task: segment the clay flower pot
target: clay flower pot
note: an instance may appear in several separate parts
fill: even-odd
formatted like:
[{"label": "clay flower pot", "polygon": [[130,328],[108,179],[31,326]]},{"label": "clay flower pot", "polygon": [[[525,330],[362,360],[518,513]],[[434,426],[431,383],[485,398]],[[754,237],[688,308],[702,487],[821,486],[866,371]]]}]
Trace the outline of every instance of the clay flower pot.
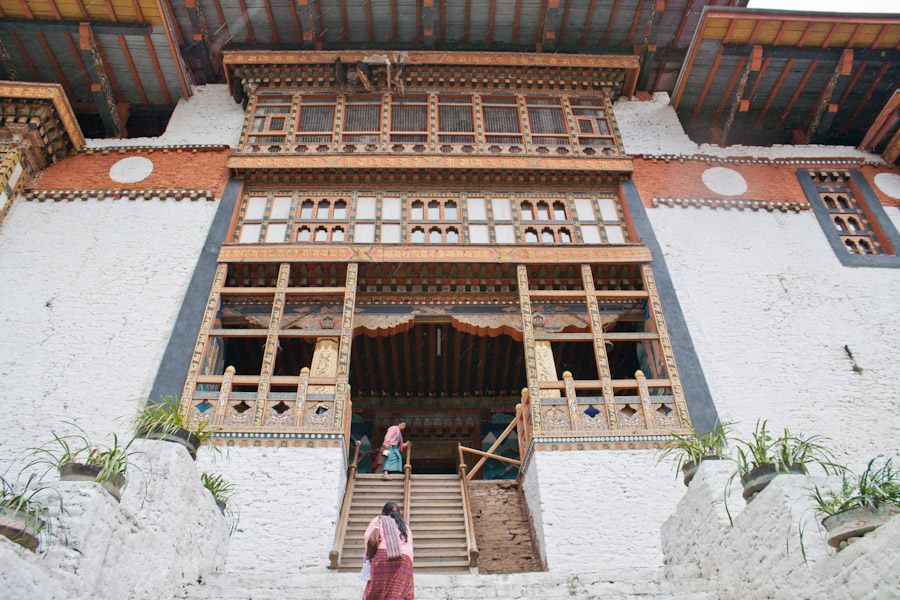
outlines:
[{"label": "clay flower pot", "polygon": [[828,532],[828,544],[839,551],[848,545],[888,522],[892,518],[900,513],[900,508],[892,504],[882,503],[874,507],[854,507],[831,515],[822,520],[822,524]]},{"label": "clay flower pot", "polygon": [[743,497],[748,503],[772,481],[777,476],[783,474],[797,474],[804,475],[808,473],[803,463],[793,463],[788,469],[783,465],[777,465],[773,463],[768,463],[759,466],[753,469],[741,476],[741,482],[743,486]]},{"label": "clay flower pot", "polygon": [[172,430],[158,431],[146,428],[143,428],[138,431],[138,437],[146,439],[159,440],[181,444],[188,450],[192,459],[196,461],[196,456],[197,450],[201,444],[199,438],[189,430],[181,428],[176,428]]},{"label": "clay flower pot", "polygon": [[702,463],[703,462],[711,460],[723,460],[719,455],[708,455],[702,457],[699,462],[691,461],[684,464],[681,469],[683,474],[683,481],[685,486],[688,486]]},{"label": "clay flower pot", "polygon": [[[99,466],[72,462],[61,465],[59,471],[61,481],[92,481],[96,482],[98,476],[103,468]],[[105,489],[118,501],[120,501],[122,489],[126,483],[126,479],[123,473],[118,473],[114,480],[97,482]]]},{"label": "clay flower pot", "polygon": [[0,504],[0,534],[31,551],[36,551],[39,545],[38,535],[46,524],[42,521],[24,510]]}]

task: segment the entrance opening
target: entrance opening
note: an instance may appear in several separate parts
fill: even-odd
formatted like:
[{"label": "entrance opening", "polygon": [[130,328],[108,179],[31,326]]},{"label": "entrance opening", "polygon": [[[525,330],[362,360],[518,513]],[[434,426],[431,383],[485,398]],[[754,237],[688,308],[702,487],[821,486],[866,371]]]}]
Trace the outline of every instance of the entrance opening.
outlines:
[{"label": "entrance opening", "polygon": [[[521,341],[504,334],[491,336],[464,332],[447,319],[421,322],[417,319],[401,331],[401,327],[378,332],[386,335],[374,335],[369,331],[358,334],[354,340],[351,355],[350,383],[353,394],[352,433],[362,441],[360,472],[378,471],[373,462],[380,464],[379,448],[387,428],[404,418],[408,421],[404,439],[412,442],[411,459],[414,474],[455,474],[459,462],[456,444],[487,450],[514,417],[521,390],[526,384],[524,354]],[[483,469],[485,478],[515,478],[517,470],[491,458]],[[518,457],[517,439],[511,435],[497,451],[511,457]],[[465,460],[474,464],[478,458],[468,455]]]}]

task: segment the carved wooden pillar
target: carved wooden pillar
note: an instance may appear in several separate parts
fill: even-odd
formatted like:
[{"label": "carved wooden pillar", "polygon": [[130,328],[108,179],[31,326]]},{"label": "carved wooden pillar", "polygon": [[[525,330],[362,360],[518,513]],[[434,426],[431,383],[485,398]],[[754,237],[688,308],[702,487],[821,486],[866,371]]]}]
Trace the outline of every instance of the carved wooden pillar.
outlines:
[{"label": "carved wooden pillar", "polygon": [[293,424],[296,427],[303,426],[306,412],[306,402],[310,369],[306,366],[301,368],[294,411]]},{"label": "carved wooden pillar", "polygon": [[644,419],[646,429],[656,429],[655,420],[653,417],[649,391],[646,379],[643,371],[637,370],[635,373],[635,377],[637,381],[639,394],[640,396]]},{"label": "carved wooden pillar", "polygon": [[258,427],[263,426],[268,402],[268,395],[277,351],[278,333],[284,308],[286,291],[289,283],[290,263],[282,263],[279,270],[272,310],[269,322],[261,370],[253,419],[253,426]]},{"label": "carved wooden pillar", "polygon": [[215,411],[212,424],[212,428],[219,428],[224,425],[224,421],[228,406],[228,399],[230,395],[232,387],[232,379],[235,373],[235,367],[229,365],[225,370]]},{"label": "carved wooden pillar", "polygon": [[221,290],[224,284],[227,272],[227,265],[219,264],[216,271],[195,346],[182,394],[180,411],[184,415],[189,415],[197,380],[205,352],[211,327],[217,313],[219,306]]},{"label": "carved wooden pillar", "polygon": [[[338,364],[337,363],[339,342],[337,338],[328,337],[317,339],[310,370],[310,377],[315,378],[331,378],[336,377]],[[307,394],[330,394],[334,393],[334,387],[330,386],[310,386]]]},{"label": "carved wooden pillar", "polygon": [[602,327],[602,321],[598,306],[592,272],[590,265],[582,265],[582,277],[585,290],[592,333],[594,341],[594,349],[598,372],[601,381],[603,398],[607,411],[609,429],[618,429],[618,416],[608,358],[606,353],[605,342]]},{"label": "carved wooden pillar", "polygon": [[517,265],[517,271],[518,289],[521,315],[523,320],[523,338],[526,372],[529,396],[532,400],[532,425],[535,432],[539,432],[543,430],[541,407],[540,401],[541,391],[538,385],[539,377],[538,372],[532,316],[527,269],[526,265]]},{"label": "carved wooden pillar", "polygon": [[565,394],[571,426],[572,431],[579,430],[577,400],[572,372],[567,371],[563,371],[563,379],[565,383]]},{"label": "carved wooden pillar", "polygon": [[[535,341],[535,352],[536,356],[538,377],[539,381],[545,381],[552,382],[559,381],[554,358],[550,341],[543,340]],[[560,390],[548,389],[543,389],[540,393],[540,398],[561,398]]]},{"label": "carved wooden pillar", "polygon": [[[340,341],[338,348],[335,396],[333,415],[333,427],[345,432],[346,426],[343,418],[350,419],[350,415],[345,413],[350,411],[349,371],[353,329],[356,291],[358,276],[358,263],[350,263],[347,267],[343,307],[342,312]],[[345,445],[349,444],[349,434],[344,439]]]}]

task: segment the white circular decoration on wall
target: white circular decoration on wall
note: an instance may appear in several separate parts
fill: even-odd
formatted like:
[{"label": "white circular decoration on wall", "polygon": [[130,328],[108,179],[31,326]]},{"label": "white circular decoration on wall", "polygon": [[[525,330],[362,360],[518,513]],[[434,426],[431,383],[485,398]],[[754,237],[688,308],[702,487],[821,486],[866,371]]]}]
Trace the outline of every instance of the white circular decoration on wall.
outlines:
[{"label": "white circular decoration on wall", "polygon": [[152,173],[154,166],[153,162],[147,158],[143,157],[129,157],[118,161],[110,168],[109,177],[113,180],[119,183],[135,183],[144,180]]},{"label": "white circular decoration on wall", "polygon": [[894,199],[900,199],[900,175],[893,173],[882,173],[875,175],[874,180],[877,187],[886,195]]},{"label": "white circular decoration on wall", "polygon": [[742,194],[747,191],[747,183],[741,174],[732,169],[720,167],[713,167],[705,170],[702,175],[702,180],[706,187],[715,193],[726,196],[733,196]]}]

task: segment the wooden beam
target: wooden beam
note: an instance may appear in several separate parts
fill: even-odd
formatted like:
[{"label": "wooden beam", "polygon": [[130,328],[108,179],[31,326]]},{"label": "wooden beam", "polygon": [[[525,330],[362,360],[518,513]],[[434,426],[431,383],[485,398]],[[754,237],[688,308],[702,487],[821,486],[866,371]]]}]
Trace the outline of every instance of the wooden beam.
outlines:
[{"label": "wooden beam", "polygon": [[464,32],[462,36],[459,41],[462,43],[468,43],[470,36],[470,32],[471,4],[471,0],[465,0],[464,11]]},{"label": "wooden beam", "polygon": [[315,28],[313,19],[312,8],[309,4],[309,0],[297,0],[298,15],[300,20],[302,32],[302,38],[304,47],[308,49],[314,47],[316,42],[315,35]]},{"label": "wooden beam", "polygon": [[466,338],[469,342],[465,352],[463,367],[462,394],[467,396],[472,387],[472,368],[474,360],[474,348],[476,336],[470,334]]},{"label": "wooden beam", "polygon": [[[753,46],[750,58],[745,64],[740,82],[730,109],[728,118],[722,132],[721,138],[719,144],[723,146],[727,144],[727,136],[739,110],[744,99],[744,92],[748,84],[755,90],[755,81],[761,73],[761,66],[763,50],[762,46]],[[749,103],[752,98],[752,94],[747,96],[747,107],[749,107]]]},{"label": "wooden beam", "polygon": [[[79,48],[71,34],[65,33],[64,37],[69,47],[70,52],[77,65],[88,88],[92,85],[92,80],[85,64],[80,54]],[[143,103],[147,103],[145,99]]]},{"label": "wooden beam", "polygon": [[[390,41],[393,43],[397,43],[398,39],[398,21],[397,0],[391,0],[391,34]],[[467,1],[467,20],[468,18],[468,0]]]},{"label": "wooden beam", "polygon": [[364,5],[366,18],[366,22],[368,34],[368,43],[374,43],[374,30],[372,10],[371,4],[371,0],[364,0]]},{"label": "wooden beam", "polygon": [[437,387],[437,324],[429,324],[427,327],[427,348],[425,352],[427,356],[428,368],[428,378],[426,387],[429,392],[436,392],[435,387]]},{"label": "wooden beam", "polygon": [[454,327],[452,337],[452,367],[450,384],[450,388],[456,393],[460,393],[460,366],[462,350],[462,335],[459,329]]},{"label": "wooden beam", "polygon": [[440,14],[441,25],[440,32],[439,42],[443,44],[446,39],[446,25],[447,21],[446,12],[446,2],[442,1],[441,3]]},{"label": "wooden beam", "polygon": [[556,45],[564,43],[567,31],[567,25],[569,18],[572,2],[567,0],[563,15],[559,34],[557,39],[554,45]]},{"label": "wooden beam", "polygon": [[648,85],[651,71],[656,57],[658,30],[661,19],[666,9],[666,0],[654,0],[651,9],[642,43],[640,54],[640,62],[641,66],[637,84],[638,89],[645,90]]},{"label": "wooden beam", "polygon": [[486,36],[482,42],[487,45],[493,43],[494,30],[495,22],[496,4],[496,0],[490,0],[489,10],[489,14],[488,31]]},{"label": "wooden beam", "polygon": [[324,24],[324,19],[320,0],[313,0],[313,6],[315,10],[315,19],[318,29],[315,38],[315,46],[317,50],[321,50],[325,39],[326,30]]},{"label": "wooden beam", "polygon": [[518,41],[519,26],[520,22],[522,0],[516,0],[514,11],[513,20],[513,26],[511,42],[512,45],[516,45]]},{"label": "wooden beam", "polygon": [[[229,31],[227,21],[224,15],[220,0],[213,0],[219,20],[221,30],[224,35],[219,37],[223,37],[226,41],[231,39],[231,35]],[[293,5],[293,0],[288,0],[291,1]]]},{"label": "wooden beam", "polygon": [[414,336],[415,354],[419,359],[418,364],[419,368],[415,374],[416,378],[416,384],[414,390],[416,394],[421,396],[425,394],[426,390],[426,383],[424,380],[427,376],[427,357],[422,355],[428,354],[425,349],[424,333],[425,325],[414,326],[412,328]]},{"label": "wooden beam", "polygon": [[75,99],[75,96],[70,84],[65,74],[55,56],[44,34],[37,31],[36,36],[44,51],[58,79],[69,98]]},{"label": "wooden beam", "polygon": [[[340,0],[339,5],[341,13],[342,29],[341,41],[347,43],[345,42],[350,42],[350,31],[347,8],[346,5],[346,0]],[[418,9],[418,2],[417,7]]]},{"label": "wooden beam", "polygon": [[900,90],[895,90],[870,127],[866,135],[859,145],[860,150],[868,152],[872,152],[890,127],[892,119],[896,116],[895,114],[900,106]]},{"label": "wooden beam", "polygon": [[423,43],[424,47],[429,50],[433,50],[435,42],[434,27],[434,0],[423,0],[422,19]]},{"label": "wooden beam", "polygon": [[35,66],[18,36],[15,31],[9,31],[8,33],[16,46],[19,53],[29,70],[32,76],[32,80],[36,82],[41,82],[43,81]]},{"label": "wooden beam", "polygon": [[406,391],[407,395],[414,395],[416,392],[415,381],[413,376],[411,356],[415,356],[412,353],[411,343],[412,329],[402,332],[402,341],[404,356],[405,358],[403,362],[405,367],[406,383]]},{"label": "wooden beam", "polygon": [[167,104],[172,104],[172,100],[168,90],[166,84],[156,53],[151,40],[149,36],[144,38],[145,43],[147,50],[152,62],[164,97]]},{"label": "wooden beam", "polygon": [[[170,27],[166,26],[165,28],[166,37],[172,57],[173,65],[177,72],[183,95],[186,99],[191,96],[191,91],[186,80],[178,49],[175,42],[172,38]],[[180,28],[175,17],[168,0],[156,0],[157,8],[165,23],[172,23],[178,38],[179,45],[183,45],[184,41],[182,37]],[[114,74],[110,71],[110,77],[112,81],[114,89],[118,91],[118,87],[115,81]],[[103,54],[102,44],[100,47],[101,54]]]},{"label": "wooden beam", "polygon": [[889,164],[893,164],[897,162],[898,157],[900,157],[900,128],[893,135],[882,154],[885,161]]},{"label": "wooden beam", "polygon": [[0,63],[2,63],[3,71],[0,75],[4,79],[14,81],[19,80],[19,76],[13,60],[1,38],[0,41]]},{"label": "wooden beam", "polygon": [[688,80],[699,45],[699,41],[703,39],[703,36],[707,22],[705,18],[702,18],[696,38],[698,42],[697,44],[692,44],[685,62],[682,73],[677,82],[672,103],[674,109],[677,110],[681,99],[686,88]]},{"label": "wooden beam", "polygon": [[270,29],[270,42],[274,44],[279,43],[279,39],[275,23],[274,17],[272,11],[269,0],[263,0],[264,7],[266,12],[268,22]]},{"label": "wooden beam", "polygon": [[638,24],[641,14],[642,14],[645,0],[639,0],[639,1],[632,24],[628,35],[625,41],[622,45],[628,47],[632,46],[633,44],[632,40]]},{"label": "wooden beam", "polygon": [[[812,139],[816,136],[817,131],[822,122],[822,118],[830,104],[835,89],[840,79],[849,76],[852,71],[853,59],[854,50],[850,49],[845,49],[841,58],[835,66],[814,107],[803,126],[804,134],[804,144],[810,144]],[[825,128],[822,132],[827,133],[828,128]]]},{"label": "wooden beam", "polygon": [[[610,13],[610,16],[605,33],[600,46],[604,47],[608,45],[611,34],[615,24],[615,20],[618,12],[620,0],[615,0],[613,7]],[[626,44],[627,46],[627,39]]]},{"label": "wooden beam", "polygon": [[[25,20],[19,19],[3,19],[0,23],[0,31],[13,31],[18,33],[27,32],[38,32],[52,34],[70,33],[74,35],[79,33],[79,23],[64,21]],[[97,23],[92,29],[95,35],[150,35],[151,28],[148,24],[136,23]]]},{"label": "wooden beam", "polygon": [[711,123],[714,128],[717,125],[726,104],[739,77],[745,77],[747,73],[745,66],[748,62],[746,57],[741,57],[737,66],[734,71],[713,117]]},{"label": "wooden beam", "polygon": [[439,390],[436,390],[436,395],[446,394],[448,390],[448,378],[450,361],[448,352],[449,348],[449,331],[453,326],[438,325],[439,337],[440,360],[441,370],[439,386]]},{"label": "wooden beam", "polygon": [[855,86],[868,65],[868,61],[861,61],[855,72],[844,91],[841,95],[837,103],[839,106],[843,106]]},{"label": "wooden beam", "polygon": [[87,60],[91,60],[95,68],[99,83],[92,83],[90,88],[101,117],[105,132],[107,137],[125,137],[125,122],[121,120],[119,111],[115,101],[107,74],[109,70],[99,52],[96,39],[91,30],[90,22],[80,23],[79,48]]},{"label": "wooden beam", "polygon": [[238,0],[240,7],[245,26],[246,32],[246,43],[251,44],[255,44],[256,42],[255,37],[250,19],[248,13],[245,0]]},{"label": "wooden beam", "polygon": [[783,83],[790,71],[795,60],[793,58],[788,60],[788,61],[775,83],[764,105],[762,110],[756,120],[753,127],[756,130],[762,130],[762,122],[764,119]]},{"label": "wooden beam", "polygon": [[846,133],[851,128],[853,124],[865,108],[871,97],[889,69],[892,63],[886,61],[877,72],[866,92],[854,111],[844,125],[840,130],[842,133]]},{"label": "wooden beam", "polygon": [[784,123],[806,85],[812,74],[818,65],[819,61],[817,60],[810,61],[811,62],[796,88],[782,114],[776,124],[776,130],[782,130],[784,127]]},{"label": "wooden beam", "polygon": [[690,0],[689,4],[683,12],[678,27],[674,36],[668,47],[671,48],[678,48],[678,42],[681,36],[691,11],[693,10],[694,5],[697,0]]},{"label": "wooden beam", "polygon": [[721,45],[717,52],[717,53],[699,97],[689,122],[689,127],[693,127],[695,121],[698,116],[719,66],[722,57],[723,49]]},{"label": "wooden beam", "polygon": [[590,0],[588,11],[582,34],[577,41],[578,45],[583,45],[586,43],[590,30],[591,24],[593,20],[593,17],[596,6],[596,0]]},{"label": "wooden beam", "polygon": [[488,336],[479,336],[479,341],[476,376],[475,381],[475,389],[476,393],[484,392],[484,379],[485,367],[487,359],[487,354]]},{"label": "wooden beam", "polygon": [[[191,25],[193,44],[189,48],[196,44],[197,50],[194,54],[199,60],[207,83],[215,81],[216,77],[216,72],[214,66],[215,58],[215,54],[212,48],[211,42],[205,17],[197,0],[185,0],[185,5]],[[124,49],[127,47],[122,38],[120,42]]]}]

